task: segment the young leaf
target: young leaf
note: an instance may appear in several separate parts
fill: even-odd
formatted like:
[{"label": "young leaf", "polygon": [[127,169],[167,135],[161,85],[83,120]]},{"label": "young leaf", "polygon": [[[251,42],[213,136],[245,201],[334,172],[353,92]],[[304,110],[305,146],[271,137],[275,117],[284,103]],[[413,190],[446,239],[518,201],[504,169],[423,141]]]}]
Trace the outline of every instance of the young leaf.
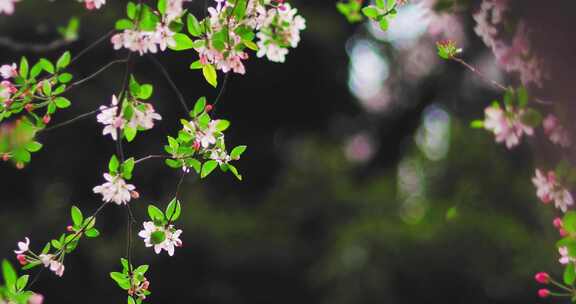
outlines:
[{"label": "young leaf", "polygon": [[17,275],[13,267],[7,260],[3,260],[2,263],[2,268],[5,285],[11,290],[15,290],[16,287]]},{"label": "young leaf", "polygon": [[109,163],[109,172],[112,173],[117,173],[120,164],[118,158],[117,159],[116,155],[113,155],[110,160]]},{"label": "young leaf", "polygon": [[204,65],[202,69],[204,77],[209,84],[216,88],[217,86],[217,75],[216,70],[213,65],[209,64],[205,65]]},{"label": "young leaf", "polygon": [[164,222],[165,217],[163,212],[160,209],[153,205],[149,205],[148,208],[148,212],[150,219],[156,223],[160,223]]},{"label": "young leaf", "polygon": [[209,160],[203,164],[201,172],[201,178],[204,178],[208,176],[218,165],[217,161],[213,160]]},{"label": "young leaf", "polygon": [[71,59],[71,55],[69,51],[66,51],[57,61],[57,69],[60,70],[66,68],[70,63]]},{"label": "young leaf", "polygon": [[206,105],[206,97],[202,97],[198,99],[194,106],[193,112],[191,116],[193,117],[193,118],[198,116],[199,115],[204,112]]},{"label": "young leaf", "polygon": [[74,226],[79,227],[83,224],[83,220],[84,220],[81,210],[77,207],[76,206],[72,206],[71,211],[71,215]]},{"label": "young leaf", "polygon": [[54,100],[55,103],[58,108],[62,108],[61,109],[70,107],[71,103],[67,98],[63,97],[56,97]]},{"label": "young leaf", "polygon": [[169,204],[166,209],[165,213],[168,220],[172,222],[176,221],[180,216],[181,212],[181,205],[179,201],[175,198],[169,203]]}]

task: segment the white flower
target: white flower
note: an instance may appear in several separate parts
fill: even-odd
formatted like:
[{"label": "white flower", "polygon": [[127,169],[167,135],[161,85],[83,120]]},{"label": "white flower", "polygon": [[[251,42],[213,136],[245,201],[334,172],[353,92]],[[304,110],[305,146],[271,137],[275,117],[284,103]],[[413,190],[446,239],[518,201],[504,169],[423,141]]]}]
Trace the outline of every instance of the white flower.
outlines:
[{"label": "white flower", "polygon": [[51,262],[50,260],[50,270],[54,272],[57,276],[62,277],[64,272],[65,268],[64,264],[56,260],[52,260]]},{"label": "white flower", "polygon": [[5,79],[9,79],[14,77],[18,75],[17,69],[17,65],[14,63],[11,65],[4,65],[0,66],[0,75]]},{"label": "white flower", "polygon": [[139,107],[134,107],[133,115],[129,123],[129,127],[136,129],[139,127],[146,130],[153,128],[154,124],[154,120],[160,120],[163,118],[156,112],[151,104],[145,104],[145,110],[143,111],[138,108]]},{"label": "white flower", "polygon": [[519,110],[516,112],[512,109],[504,111],[504,110],[497,106],[488,106],[485,110],[484,128],[494,133],[495,137],[497,143],[505,142],[507,148],[510,149],[518,145],[524,134],[529,135],[533,135],[533,128],[524,124],[521,120],[521,118],[524,114],[524,110]]},{"label": "white flower", "polygon": [[106,3],[106,0],[80,0],[81,2],[83,1],[85,5],[86,9],[90,10],[99,9]]},{"label": "white flower", "polygon": [[145,245],[147,247],[154,247],[155,254],[160,254],[161,251],[164,250],[168,252],[169,256],[174,256],[175,247],[179,247],[182,246],[182,242],[179,238],[183,230],[175,230],[171,224],[166,228],[162,226],[156,226],[153,222],[149,221],[143,223],[144,229],[140,231],[138,235],[144,239]]},{"label": "white flower", "polygon": [[29,249],[29,247],[30,241],[28,237],[25,237],[25,241],[17,243],[19,249],[14,251],[15,254],[22,254],[28,251]]},{"label": "white flower", "polygon": [[569,263],[571,262],[575,262],[576,260],[576,259],[570,256],[567,247],[561,247],[558,249],[561,256],[561,257],[559,260],[560,263],[564,265]]},{"label": "white flower", "polygon": [[54,255],[50,254],[41,254],[40,253],[39,258],[42,264],[47,268],[54,272],[57,276],[61,277],[63,275],[65,268],[64,264],[63,264],[55,259]]},{"label": "white flower", "polygon": [[231,159],[231,158],[224,150],[220,149],[215,149],[211,151],[210,155],[210,159],[215,160],[220,164],[224,164],[228,163]]},{"label": "white flower", "polygon": [[18,0],[0,0],[0,14],[4,13],[5,14],[10,15],[14,13],[15,7],[15,3],[20,1]]},{"label": "white flower", "polygon": [[105,173],[104,177],[106,181],[104,184],[94,187],[93,190],[94,193],[101,194],[104,202],[113,202],[117,204],[117,205],[126,204],[130,201],[132,192],[135,190],[135,185],[127,184],[123,178],[119,175],[115,176]]},{"label": "white flower", "polygon": [[546,176],[538,169],[535,170],[535,175],[532,179],[532,181],[537,190],[537,196],[544,204],[554,201],[554,206],[564,212],[566,212],[569,206],[573,205],[574,203],[573,197],[570,192],[557,181],[556,175],[553,171],[549,171]]},{"label": "white flower", "polygon": [[544,119],[543,124],[544,132],[548,137],[550,141],[561,146],[565,148],[569,147],[571,145],[571,141],[569,135],[567,131],[560,123],[557,117],[552,114],[550,114]]},{"label": "white flower", "polygon": [[118,139],[118,129],[123,129],[126,122],[122,117],[122,116],[117,114],[119,109],[117,97],[114,94],[112,97],[112,103],[110,107],[106,106],[100,106],[100,114],[97,115],[97,121],[105,125],[103,131],[103,135],[110,134],[114,141]]},{"label": "white flower", "polygon": [[293,48],[297,47],[300,41],[300,32],[306,28],[306,24],[305,19],[297,14],[297,9],[292,9],[289,3],[284,3],[282,9],[272,8],[268,10],[263,22],[259,24],[260,30],[257,34],[259,51],[256,56],[261,57],[266,56],[271,62],[285,62],[285,57],[288,52],[287,45]]},{"label": "white flower", "polygon": [[202,147],[207,148],[211,145],[215,144],[216,143],[216,139],[215,134],[217,131],[216,127],[218,122],[218,120],[214,120],[209,123],[209,124],[207,129],[202,131],[198,131],[198,135],[197,135]]}]

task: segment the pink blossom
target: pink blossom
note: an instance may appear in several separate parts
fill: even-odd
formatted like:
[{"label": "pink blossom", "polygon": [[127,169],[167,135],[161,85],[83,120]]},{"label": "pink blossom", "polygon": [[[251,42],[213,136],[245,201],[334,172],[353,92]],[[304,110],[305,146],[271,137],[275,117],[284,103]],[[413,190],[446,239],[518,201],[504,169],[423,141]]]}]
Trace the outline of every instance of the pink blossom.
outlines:
[{"label": "pink blossom", "polygon": [[543,125],[544,131],[546,135],[550,140],[552,142],[561,146],[565,148],[571,146],[571,141],[568,133],[566,129],[560,124],[558,118],[552,114],[550,114],[543,120]]},{"label": "pink blossom", "polygon": [[546,204],[554,200],[555,207],[565,212],[567,211],[568,207],[574,204],[573,198],[570,192],[560,184],[557,180],[556,174],[552,171],[549,171],[545,177],[541,170],[537,169],[536,168],[535,175],[532,179],[533,184],[536,188],[536,193],[538,197],[542,202]]},{"label": "pink blossom", "polygon": [[8,65],[8,64],[0,66],[0,75],[5,79],[9,79],[17,76],[18,74],[17,70],[17,66],[14,62],[12,65]]},{"label": "pink blossom", "polygon": [[485,118],[484,125],[485,129],[494,133],[497,143],[505,142],[507,148],[510,149],[518,145],[524,134],[531,136],[533,133],[533,128],[524,124],[521,120],[522,115],[524,114],[524,110],[514,111],[512,108],[505,111],[498,106],[490,106],[485,109]]},{"label": "pink blossom", "polygon": [[10,15],[14,13],[15,7],[15,3],[21,1],[19,0],[0,0],[0,14],[4,13],[5,14]]}]

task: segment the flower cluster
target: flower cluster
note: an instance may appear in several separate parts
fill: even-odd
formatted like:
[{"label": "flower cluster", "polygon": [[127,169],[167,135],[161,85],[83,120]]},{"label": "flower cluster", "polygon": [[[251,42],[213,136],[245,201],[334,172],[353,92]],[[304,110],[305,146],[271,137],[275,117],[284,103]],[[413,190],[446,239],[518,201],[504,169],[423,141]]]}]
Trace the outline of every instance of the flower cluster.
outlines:
[{"label": "flower cluster", "polygon": [[502,108],[497,104],[493,104],[493,105],[485,109],[485,115],[484,126],[486,130],[493,132],[497,143],[501,143],[504,142],[507,148],[511,149],[519,144],[524,134],[529,135],[533,135],[533,128],[525,124],[522,120],[525,111],[521,109],[517,110],[513,108]]},{"label": "flower cluster", "polygon": [[546,135],[552,143],[556,144],[564,148],[567,148],[571,146],[571,140],[567,131],[560,123],[558,118],[554,114],[549,114],[543,121],[543,125],[544,131]]},{"label": "flower cluster", "polygon": [[131,179],[134,166],[134,159],[130,158],[121,164],[115,155],[109,160],[109,173],[104,173],[104,178],[106,182],[93,188],[94,193],[102,195],[102,200],[107,203],[109,202],[113,202],[118,205],[126,204],[133,198],[139,198],[139,193],[135,191],[135,186],[126,182],[126,181]]},{"label": "flower cluster", "polygon": [[291,7],[287,3],[281,8],[268,10],[263,22],[259,27],[260,31],[256,34],[259,39],[258,44],[259,49],[257,55],[260,58],[266,56],[270,61],[277,62],[284,62],[288,51],[288,47],[296,48],[300,41],[300,32],[306,28],[305,19],[297,14],[297,9]]},{"label": "flower cluster", "polygon": [[112,36],[111,41],[114,45],[114,49],[126,48],[134,52],[139,52],[141,55],[147,53],[156,53],[159,51],[164,51],[169,47],[176,47],[175,32],[169,27],[172,23],[179,19],[184,12],[183,4],[191,0],[169,0],[162,2],[165,6],[160,6],[158,10],[154,10],[146,5],[137,5],[130,2],[127,8],[127,14],[129,19],[122,19],[116,23],[116,28],[123,31]]},{"label": "flower cluster", "polygon": [[[70,234],[62,234],[59,239],[54,239],[47,243],[39,254],[34,253],[30,248],[30,240],[27,236],[23,241],[17,243],[18,249],[14,251],[17,259],[24,269],[29,269],[41,265],[49,269],[58,276],[62,277],[65,271],[64,258],[66,254],[71,252],[76,248],[81,237],[84,235],[91,238],[99,236],[99,231],[94,227],[96,218],[92,217],[84,218],[81,211],[77,207],[73,206],[71,210],[72,224],[67,230]],[[52,247],[56,250],[51,253],[50,252]]]},{"label": "flower cluster", "polygon": [[559,183],[555,171],[549,171],[545,176],[540,169],[536,169],[535,174],[532,181],[537,190],[536,194],[541,201],[546,204],[554,201],[555,207],[565,212],[567,211],[568,207],[574,204],[573,198],[570,192],[560,183]]},{"label": "flower cluster", "polygon": [[0,0],[0,14],[5,14],[10,15],[14,13],[15,9],[15,3],[21,1],[19,0]]},{"label": "flower cluster", "polygon": [[104,5],[106,4],[106,0],[78,0],[79,2],[83,2],[86,8],[86,9],[90,10],[99,9]]},{"label": "flower cluster", "polygon": [[[538,86],[542,86],[543,76],[542,65],[539,59],[534,54],[530,43],[528,30],[522,20],[515,24],[506,24],[505,21],[511,18],[504,18],[508,9],[508,1],[498,0],[483,0],[479,11],[472,16],[476,22],[475,32],[479,35],[487,46],[491,48],[499,64],[502,65],[507,72],[518,72],[524,85],[533,84]],[[515,31],[511,39],[508,39],[506,34],[500,32],[498,28],[514,28]]]},{"label": "flower cluster", "polygon": [[141,303],[147,296],[151,294],[149,290],[150,283],[144,275],[148,271],[149,267],[148,265],[143,265],[136,267],[129,263],[127,259],[121,258],[122,272],[111,272],[110,277],[117,283],[120,288],[127,291],[129,296],[128,303],[131,304]]},{"label": "flower cluster", "polygon": [[180,240],[180,236],[183,230],[175,229],[172,224],[180,217],[181,211],[181,204],[175,197],[168,205],[165,212],[153,205],[149,205],[148,209],[148,213],[151,220],[143,223],[144,229],[139,232],[139,236],[144,239],[145,247],[154,247],[155,254],[159,254],[163,249],[167,252],[169,256],[173,256],[175,248],[182,246],[182,241]]},{"label": "flower cluster", "polygon": [[129,94],[123,100],[121,106],[117,97],[113,94],[110,106],[104,105],[100,107],[100,112],[97,116],[97,121],[105,126],[103,130],[103,135],[110,135],[113,140],[118,140],[120,132],[129,142],[133,140],[138,131],[144,131],[154,128],[154,120],[161,120],[161,116],[155,112],[154,108],[151,104],[140,101],[151,97],[153,89],[151,85],[147,84],[142,85],[138,84],[134,77],[131,77]]},{"label": "flower cluster", "polygon": [[238,171],[230,162],[239,159],[246,149],[246,146],[236,146],[229,154],[226,149],[224,132],[230,125],[229,121],[220,119],[214,120],[209,116],[208,112],[212,109],[212,105],[207,105],[205,97],[201,97],[196,103],[194,109],[190,114],[192,121],[181,120],[183,127],[178,134],[178,138],[168,137],[168,144],[164,150],[171,155],[171,158],[166,160],[166,164],[173,168],[181,168],[187,173],[191,167],[204,178],[206,177],[218,167],[223,171],[231,171],[240,181],[242,178]]}]

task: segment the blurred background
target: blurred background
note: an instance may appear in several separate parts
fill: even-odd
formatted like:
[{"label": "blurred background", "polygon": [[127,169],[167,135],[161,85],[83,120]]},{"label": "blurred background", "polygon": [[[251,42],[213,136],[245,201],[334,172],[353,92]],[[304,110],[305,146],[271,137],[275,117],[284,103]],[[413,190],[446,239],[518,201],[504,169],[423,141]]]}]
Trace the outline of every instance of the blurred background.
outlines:
[{"label": "blurred background", "polygon": [[[539,205],[530,181],[538,149],[534,144],[524,144],[511,152],[494,143],[492,134],[468,128],[471,120],[483,117],[483,109],[500,94],[460,66],[437,59],[434,44],[441,37],[430,27],[440,24],[464,47],[465,57],[491,77],[505,83],[516,81],[497,67],[491,52],[473,32],[475,3],[453,16],[433,14],[424,3],[412,3],[402,9],[386,34],[368,23],[351,25],[335,8],[335,1],[291,1],[308,21],[299,47],[291,52],[283,66],[251,57],[245,76],[232,75],[217,109],[219,116],[233,122],[227,138],[231,145],[247,144],[249,149],[237,165],[244,177],[243,183],[221,172],[200,183],[195,176],[187,176],[182,187],[183,214],[179,225],[183,230],[184,247],[177,250],[175,256],[156,255],[136,237],[135,264],[150,264],[151,295],[148,302],[224,303],[523,303],[536,301],[535,271],[560,272],[553,244],[557,236],[551,224],[552,210]],[[93,116],[67,127],[41,134],[38,140],[46,145],[25,170],[18,170],[8,163],[0,163],[0,253],[15,262],[12,251],[24,236],[30,236],[35,250],[66,229],[72,203],[89,213],[100,205],[100,197],[92,193],[116,148],[109,138],[101,136],[101,127]],[[67,256],[65,277],[59,279],[46,271],[33,289],[45,295],[47,303],[123,303],[127,297],[107,275],[120,269],[119,258],[125,255],[126,230],[124,209],[110,206],[97,219],[102,237],[82,241],[75,254]],[[114,21],[123,16],[124,1],[111,1],[101,11],[87,12],[77,2],[28,0],[19,3],[14,17],[0,16],[0,36],[12,42],[46,44],[59,38],[56,28],[65,25],[72,15],[81,19],[79,40],[47,53],[24,51],[5,45],[0,48],[1,63],[16,62],[20,56],[57,58],[66,48],[78,52],[109,31]],[[146,56],[138,58],[134,72],[140,82],[152,82],[156,88],[152,102],[164,119],[155,128],[125,147],[127,154],[137,158],[162,152],[166,136],[177,132],[182,111],[174,92]],[[173,196],[180,175],[156,159],[136,168],[134,181],[142,197],[131,203],[137,219],[142,223],[148,203],[165,205]],[[120,87],[123,68],[120,64],[69,95],[74,105],[52,118],[56,123],[105,105]],[[199,72],[187,69],[196,58],[194,52],[167,52],[156,56],[167,68],[191,105],[201,95],[213,100],[218,92],[207,85]],[[115,52],[107,42],[85,55],[71,70],[79,79],[114,59],[124,58],[125,52]],[[571,18],[565,4],[551,16]],[[189,9],[200,14],[203,1],[191,2]]]}]

